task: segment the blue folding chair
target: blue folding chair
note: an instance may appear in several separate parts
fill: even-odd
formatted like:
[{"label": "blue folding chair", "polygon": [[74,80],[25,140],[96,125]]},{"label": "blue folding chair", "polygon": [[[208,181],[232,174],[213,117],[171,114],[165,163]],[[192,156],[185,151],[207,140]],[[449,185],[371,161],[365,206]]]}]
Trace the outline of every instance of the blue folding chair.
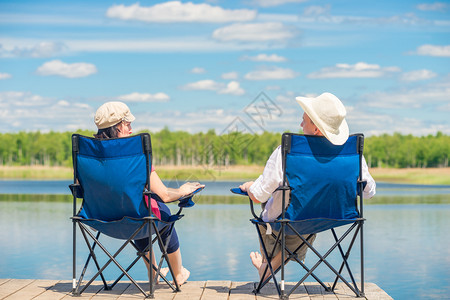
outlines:
[{"label": "blue folding chair", "polygon": [[[183,217],[181,213],[183,208],[193,206],[192,194],[179,199],[179,211],[166,222],[160,220],[151,212],[151,206],[145,203],[144,196],[158,198],[150,192],[150,173],[152,161],[152,152],[150,135],[146,133],[123,138],[100,140],[76,134],[72,135],[72,145],[74,176],[74,183],[70,185],[73,196],[73,270],[73,295],[81,295],[99,275],[106,290],[112,289],[125,275],[146,297],[153,298],[156,279],[159,275],[175,292],[180,290],[167,256],[167,248],[175,221]],[[142,256],[156,272],[156,277],[149,269],[149,294],[128,274],[130,270],[136,263]],[[89,250],[89,254],[78,280],[76,270],[76,230],[78,226]],[[137,257],[125,268],[115,259],[128,245],[132,245],[137,251]],[[125,241],[112,255],[99,240],[100,234]],[[123,272],[112,284],[108,285],[104,275],[105,270],[112,262]],[[157,267],[144,255],[147,251],[152,258],[153,245],[157,242],[161,250],[161,257]],[[87,283],[82,287],[82,282],[90,261],[94,262],[97,271]],[[160,272],[163,261],[166,261],[173,278],[174,285],[164,276]],[[97,258],[96,251],[98,246],[109,259],[101,268]],[[140,252],[133,240],[147,238],[149,242],[147,248]],[[78,197],[83,199],[80,211],[76,211],[77,206],[76,201]],[[161,236],[167,230],[169,235],[165,246]]]},{"label": "blue folding chair", "polygon": [[[282,264],[276,271],[269,262],[259,283],[255,288],[255,293],[259,293],[263,286],[273,278],[280,299],[287,299],[310,275],[327,291],[334,291],[339,279],[352,290],[357,297],[364,297],[363,226],[363,190],[365,183],[361,176],[361,167],[364,138],[362,134],[351,135],[345,144],[338,146],[332,144],[324,137],[285,133],[282,137],[283,184],[277,190],[289,191],[290,199],[285,199],[287,193],[283,191],[282,208],[288,200],[290,205],[282,211],[282,215],[274,222],[266,223],[256,214],[251,200],[251,211],[254,217],[251,221],[256,226],[264,257],[270,262],[274,254],[276,244],[281,245]],[[285,291],[285,264],[290,260],[294,260],[307,272],[289,291]],[[349,255],[359,233],[360,240],[360,253],[361,283],[359,289],[356,283],[348,261]],[[309,242],[313,235],[330,229],[335,240],[323,255]],[[329,286],[322,282],[314,272],[322,262],[336,275],[333,285]],[[297,258],[297,252],[305,245],[320,259],[310,268]],[[272,236],[276,241],[273,249],[269,249],[264,245],[260,226],[267,229],[269,224],[272,229]],[[293,251],[287,248],[285,241],[286,235],[296,235],[303,242]],[[339,250],[342,262],[338,270],[326,259],[335,249]],[[336,232],[335,228],[346,225],[350,226],[339,238]],[[281,269],[281,281],[278,285],[275,275]],[[344,239],[349,240],[348,248],[344,253],[343,244]],[[233,193],[244,194],[238,189],[232,189]],[[348,273],[347,280],[343,274],[344,266]],[[269,270],[270,276],[264,280]]]}]

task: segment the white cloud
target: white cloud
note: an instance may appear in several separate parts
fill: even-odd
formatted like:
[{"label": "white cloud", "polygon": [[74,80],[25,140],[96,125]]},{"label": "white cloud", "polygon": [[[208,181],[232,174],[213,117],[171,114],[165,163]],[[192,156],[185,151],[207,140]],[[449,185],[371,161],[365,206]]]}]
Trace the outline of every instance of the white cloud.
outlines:
[{"label": "white cloud", "polygon": [[252,2],[257,5],[264,7],[268,7],[277,6],[289,3],[300,3],[308,1],[309,0],[253,0]]},{"label": "white cloud", "polygon": [[272,90],[281,90],[281,87],[277,85],[270,85],[272,86],[267,86],[265,89],[269,91]]},{"label": "white cloud", "polygon": [[24,57],[41,58],[50,57],[64,53],[67,49],[67,46],[65,44],[58,42],[39,42],[39,43],[32,45],[7,46],[0,44],[0,57],[6,58],[17,57]]},{"label": "white cloud", "polygon": [[427,56],[446,57],[450,57],[450,45],[443,46],[429,45],[421,45],[414,54],[422,55]]},{"label": "white cloud", "polygon": [[296,32],[292,29],[279,22],[269,22],[265,23],[237,23],[217,29],[213,33],[213,38],[222,41],[238,41],[251,42],[284,41],[288,40],[296,36]]},{"label": "white cloud", "polygon": [[317,79],[340,78],[374,78],[383,77],[388,75],[394,72],[399,72],[401,68],[395,67],[382,67],[376,64],[370,64],[363,62],[359,62],[353,65],[343,63],[337,64],[333,67],[327,67],[323,68],[319,71],[308,74],[307,78]]},{"label": "white cloud", "polygon": [[421,108],[425,105],[428,105],[434,103],[446,103],[450,102],[450,77],[440,82],[435,82],[410,88],[410,87],[387,92],[376,92],[365,96],[365,105],[371,107],[385,109],[396,109]]},{"label": "white cloud", "polygon": [[261,62],[284,62],[288,60],[284,57],[274,54],[269,55],[267,54],[259,54],[255,56],[243,56],[242,58],[243,60],[247,60]]},{"label": "white cloud", "polygon": [[205,79],[207,80],[202,80],[195,82],[186,84],[183,88],[187,90],[205,90],[216,91],[222,88],[224,84],[218,83],[213,80]]},{"label": "white cloud", "polygon": [[303,14],[305,16],[317,16],[327,14],[329,14],[331,7],[330,5],[327,5],[323,6],[310,6],[305,8]]},{"label": "white cloud", "polygon": [[186,90],[203,90],[212,91],[216,92],[220,94],[242,95],[246,92],[240,86],[239,82],[235,81],[231,81],[226,85],[223,83],[217,82],[213,80],[208,79],[206,80],[202,80],[184,85],[182,88]]},{"label": "white cloud", "polygon": [[[142,39],[72,39],[63,41],[68,54],[69,53],[98,52],[113,53],[123,52],[138,53],[165,53],[169,52],[174,53],[201,52],[217,52],[251,50],[262,50],[285,47],[280,41],[276,41],[270,45],[256,41],[251,41],[244,43],[240,41],[230,41],[223,43],[222,41],[213,39],[208,36],[172,36],[170,37],[165,37]],[[0,37],[0,51],[0,57],[17,57],[19,54],[10,49],[26,49],[39,42],[35,39],[5,38]],[[58,56],[58,53],[53,54]]]},{"label": "white cloud", "polygon": [[84,103],[73,102],[68,100],[60,100],[39,95],[28,92],[16,91],[7,91],[5,92],[0,92],[0,115],[6,126],[1,126],[0,131],[5,132],[13,132],[22,130],[31,131],[39,130],[44,132],[52,130],[63,131],[74,130],[82,128],[94,128],[93,117],[94,112],[93,108]]},{"label": "white cloud", "polygon": [[404,81],[416,81],[425,80],[433,78],[437,76],[437,74],[429,70],[423,69],[421,70],[416,70],[404,73],[401,77],[400,79]]},{"label": "white cloud", "polygon": [[275,67],[271,68],[262,68],[258,70],[252,71],[248,73],[245,75],[245,79],[252,80],[270,80],[291,79],[296,77],[300,74],[288,68],[282,68]]},{"label": "white cloud", "polygon": [[3,105],[11,105],[17,107],[37,106],[41,106],[49,103],[49,100],[41,96],[33,94],[29,92],[7,91],[5,92],[0,92],[0,103],[3,107]]},{"label": "white cloud", "polygon": [[0,73],[0,80],[8,79],[12,77],[12,75],[8,73]]},{"label": "white cloud", "polygon": [[440,2],[437,2],[433,3],[426,3],[417,5],[417,9],[424,11],[445,11],[449,8],[449,4],[447,3]]},{"label": "white cloud", "polygon": [[97,69],[95,65],[87,63],[76,63],[68,64],[63,62],[59,60],[53,60],[45,63],[36,70],[37,74],[44,76],[48,76],[53,75],[60,76],[68,78],[76,78],[85,77],[97,73]]},{"label": "white cloud", "polygon": [[245,94],[245,90],[240,87],[240,83],[236,81],[230,81],[225,88],[218,91],[219,94],[226,94],[237,95],[237,96]]},{"label": "white cloud", "polygon": [[202,74],[206,72],[207,71],[203,68],[199,67],[194,67],[190,72],[194,74]]},{"label": "white cloud", "polygon": [[70,103],[68,101],[64,100],[61,100],[57,102],[57,105],[61,106],[65,106],[66,107],[70,106]]},{"label": "white cloud", "polygon": [[237,72],[226,72],[228,73],[223,73],[221,76],[222,79],[231,80],[237,79],[239,76]]},{"label": "white cloud", "polygon": [[246,9],[224,9],[218,6],[212,6],[208,4],[195,4],[191,2],[183,3],[179,1],[170,1],[147,7],[141,6],[138,2],[129,6],[122,5],[114,5],[109,8],[106,13],[107,17],[125,20],[137,20],[147,22],[158,22],[162,23],[175,22],[208,22],[212,23],[229,22],[233,22],[252,21],[256,16],[257,11]]},{"label": "white cloud", "polygon": [[141,93],[140,93],[135,92],[130,94],[119,96],[118,99],[123,101],[132,102],[166,102],[170,100],[170,98],[167,94],[160,92],[155,94]]}]

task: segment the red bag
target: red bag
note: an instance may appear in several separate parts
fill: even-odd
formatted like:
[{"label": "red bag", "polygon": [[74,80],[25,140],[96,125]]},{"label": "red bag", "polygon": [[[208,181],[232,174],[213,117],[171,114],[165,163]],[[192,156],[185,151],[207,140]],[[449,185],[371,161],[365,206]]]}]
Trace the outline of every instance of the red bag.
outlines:
[{"label": "red bag", "polygon": [[[154,215],[160,219],[161,219],[161,214],[157,203],[155,199],[151,198],[151,202],[150,200],[151,206],[151,210]],[[146,206],[148,207],[148,197],[149,196],[145,195]]]},{"label": "red bag", "polygon": [[[153,214],[161,220],[161,214],[157,203],[155,199],[151,198],[151,202],[150,200],[151,205],[151,209]],[[149,196],[145,195],[146,206],[148,207],[148,197]],[[152,165],[151,172],[155,171],[154,170],[154,167]]]}]

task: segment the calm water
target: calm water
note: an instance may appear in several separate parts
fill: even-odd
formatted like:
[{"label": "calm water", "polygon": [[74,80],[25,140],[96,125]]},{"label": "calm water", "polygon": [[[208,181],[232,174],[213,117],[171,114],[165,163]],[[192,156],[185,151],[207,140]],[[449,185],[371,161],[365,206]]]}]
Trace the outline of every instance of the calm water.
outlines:
[{"label": "calm water", "polygon": [[[385,290],[395,299],[434,298],[447,298],[450,293],[450,236],[448,232],[450,225],[450,204],[412,204],[376,205],[365,205],[365,216],[367,220],[365,228],[366,281],[376,283]],[[69,218],[72,213],[72,206],[70,202],[27,201],[27,196],[31,200],[33,195],[23,196],[21,201],[0,201],[0,274],[0,278],[71,279],[72,227]],[[251,216],[247,204],[201,204],[187,210],[183,219],[177,224],[184,264],[191,272],[191,280],[218,280],[253,281],[257,279],[257,273],[249,259],[249,252],[259,249],[255,230],[248,220]],[[380,198],[394,201],[402,197],[410,198],[429,199],[433,202],[449,203],[449,187],[441,187],[434,190],[429,188],[421,189],[416,186],[378,186]],[[139,263],[133,273],[137,279],[146,280],[146,271],[143,263]],[[40,187],[47,193],[58,193],[43,184],[30,181],[28,185],[34,185],[34,193],[42,192]],[[318,237],[316,244],[320,249],[330,237],[326,232]],[[294,271],[292,262],[287,268],[287,280],[295,280]],[[0,181],[0,194],[13,194],[5,185],[5,181]],[[323,267],[316,272],[327,280],[332,280]],[[77,246],[86,253],[83,242],[79,235]],[[62,183],[67,188],[66,182],[46,182],[59,188]],[[125,259],[134,255],[134,250],[124,254],[120,259]],[[307,257],[307,263],[315,263],[314,256],[310,253]],[[80,257],[78,261],[78,271],[84,262]],[[231,183],[217,183],[221,188]],[[21,193],[26,193],[21,181],[22,186]],[[207,189],[212,190],[208,184]]]},{"label": "calm water", "polygon": [[[68,185],[70,185],[74,181],[66,180],[0,180],[0,194],[65,194],[69,193]],[[394,184],[380,182],[382,183],[377,183],[377,196],[390,195],[397,195],[401,196],[410,195],[416,195],[450,194],[450,185],[436,185],[438,186],[426,185]],[[203,181],[206,187],[202,194],[213,195],[228,195],[230,189],[238,186],[243,182],[239,181]],[[170,187],[178,187],[181,183],[173,181],[164,181],[165,184]]]}]

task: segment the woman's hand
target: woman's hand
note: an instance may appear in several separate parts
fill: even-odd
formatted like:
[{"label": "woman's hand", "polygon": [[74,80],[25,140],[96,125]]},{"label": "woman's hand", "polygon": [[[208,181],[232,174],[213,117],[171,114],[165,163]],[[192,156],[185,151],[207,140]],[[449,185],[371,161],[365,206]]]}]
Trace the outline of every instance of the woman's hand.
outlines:
[{"label": "woman's hand", "polygon": [[198,182],[188,182],[179,187],[179,191],[182,196],[184,196],[190,194],[199,188],[205,187],[205,185]]}]

